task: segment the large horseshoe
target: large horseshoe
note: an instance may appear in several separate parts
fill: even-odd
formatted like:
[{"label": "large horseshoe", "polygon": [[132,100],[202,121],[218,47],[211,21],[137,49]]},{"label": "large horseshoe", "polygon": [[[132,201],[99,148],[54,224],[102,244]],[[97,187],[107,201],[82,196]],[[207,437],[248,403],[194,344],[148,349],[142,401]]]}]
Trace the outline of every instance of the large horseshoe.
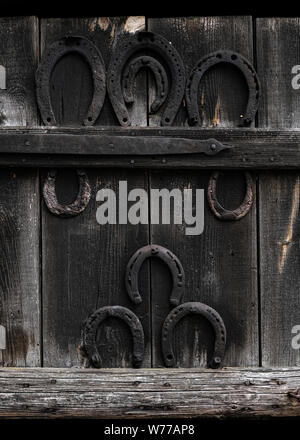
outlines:
[{"label": "large horseshoe", "polygon": [[239,207],[234,210],[228,210],[222,206],[219,202],[217,198],[217,181],[219,176],[219,172],[214,172],[211,176],[209,181],[207,193],[208,200],[211,210],[215,216],[221,220],[239,220],[247,214],[251,208],[254,200],[254,182],[249,172],[245,172],[244,174],[246,182],[246,191],[244,199],[242,203]]},{"label": "large horseshoe", "polygon": [[133,363],[134,367],[140,367],[142,363],[144,354],[144,335],[143,328],[140,321],[134,313],[125,307],[119,306],[105,306],[95,311],[86,321],[82,333],[83,342],[81,347],[87,356],[92,366],[96,368],[101,368],[102,362],[97,348],[96,341],[97,331],[101,323],[108,317],[113,317],[121,319],[129,326],[133,340]]},{"label": "large horseshoe", "polygon": [[[159,71],[162,59],[168,67],[171,79],[171,86],[166,101],[166,106],[162,115],[161,125],[166,126],[170,126],[174,119],[182,102],[185,84],[185,72],[183,63],[179,54],[169,41],[159,35],[149,32],[139,32],[124,39],[117,47],[112,56],[107,73],[108,77],[107,82],[108,93],[113,107],[120,124],[123,126],[131,126],[130,117],[125,104],[122,89],[122,84],[124,84],[123,73],[128,74],[128,64],[135,64],[134,57],[142,57],[137,62],[134,68],[135,70],[143,59],[147,60],[148,66],[160,76],[159,83],[163,81],[165,75],[163,70]],[[152,108],[153,112],[158,104],[162,103],[161,98],[164,98],[160,95]],[[142,50],[148,50],[150,54],[148,57],[140,56]],[[150,59],[155,61],[149,63]]]},{"label": "large horseshoe", "polygon": [[238,68],[243,74],[247,82],[249,93],[247,107],[244,115],[241,116],[242,125],[249,126],[254,119],[258,108],[260,93],[260,83],[256,71],[249,61],[240,54],[226,50],[221,50],[209,54],[199,60],[192,70],[186,85],[186,101],[190,125],[196,125],[200,124],[200,117],[197,99],[199,84],[205,72],[213,66],[223,62],[232,64]]},{"label": "large horseshoe", "polygon": [[167,264],[171,272],[173,281],[173,287],[170,299],[170,303],[177,306],[180,302],[185,288],[185,276],[183,268],[179,260],[170,250],[158,245],[148,245],[135,252],[127,264],[125,282],[127,291],[130,298],[135,304],[140,304],[142,301],[138,286],[138,279],[140,268],[145,260],[150,257],[158,257]]},{"label": "large horseshoe", "polygon": [[84,211],[88,204],[91,196],[91,190],[87,174],[82,170],[76,170],[79,180],[79,191],[75,201],[68,205],[59,203],[56,196],[55,181],[56,183],[57,170],[51,170],[48,174],[43,187],[43,196],[46,204],[49,210],[54,214],[63,217],[70,217],[75,216]]},{"label": "large horseshoe", "polygon": [[176,363],[173,348],[173,332],[176,325],[184,316],[191,314],[197,314],[203,316],[210,322],[214,329],[215,333],[215,343],[213,356],[209,363],[209,367],[214,368],[220,367],[224,356],[226,343],[226,329],[223,320],[216,310],[203,303],[197,302],[189,302],[182,304],[172,310],[167,317],[164,322],[162,330],[162,351],[165,364],[168,367],[174,367]]},{"label": "large horseshoe", "polygon": [[53,110],[51,105],[50,92],[49,86],[52,72],[55,66],[60,59],[67,54],[75,52],[84,57],[90,68],[92,75],[94,87],[94,91],[92,101],[82,125],[93,125],[98,118],[104,102],[106,91],[106,75],[104,63],[101,54],[95,45],[85,37],[68,35],[54,42],[44,50],[43,56],[36,73],[36,89],[38,105],[44,124],[54,126],[56,122]]},{"label": "large horseshoe", "polygon": [[123,92],[124,98],[126,103],[134,103],[133,91],[133,87],[135,78],[139,70],[147,66],[152,72],[154,76],[156,83],[156,95],[155,99],[151,105],[151,112],[154,113],[160,108],[165,101],[167,97],[168,93],[168,79],[165,70],[161,64],[155,59],[151,57],[147,56],[141,56],[129,62],[125,69],[123,76]]}]

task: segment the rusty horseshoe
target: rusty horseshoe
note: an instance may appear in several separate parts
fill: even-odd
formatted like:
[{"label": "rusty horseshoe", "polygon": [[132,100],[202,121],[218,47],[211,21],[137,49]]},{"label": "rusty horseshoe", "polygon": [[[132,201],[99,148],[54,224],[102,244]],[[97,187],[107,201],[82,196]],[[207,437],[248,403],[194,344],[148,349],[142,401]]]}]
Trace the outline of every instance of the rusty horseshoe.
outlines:
[{"label": "rusty horseshoe", "polygon": [[54,126],[56,122],[53,110],[51,105],[50,92],[49,86],[52,72],[55,66],[60,59],[67,54],[75,52],[80,54],[86,61],[89,65],[93,80],[94,90],[92,101],[89,108],[86,116],[83,122],[83,125],[89,126],[94,124],[100,113],[104,102],[106,91],[106,75],[104,63],[101,54],[96,46],[88,39],[82,36],[68,35],[55,41],[45,49],[36,73],[36,89],[38,105],[44,124]]},{"label": "rusty horseshoe", "polygon": [[185,286],[185,276],[183,268],[179,260],[170,250],[158,245],[148,245],[141,248],[135,252],[128,262],[126,270],[125,283],[128,294],[131,300],[136,304],[140,304],[142,301],[138,286],[138,277],[141,266],[146,259],[150,257],[159,257],[164,262],[165,262],[170,269],[173,281],[173,287],[170,299],[170,304],[175,305],[179,304],[183,294]]},{"label": "rusty horseshoe", "polygon": [[[170,126],[174,119],[182,102],[184,94],[185,82],[185,72],[183,63],[179,54],[169,41],[157,34],[145,31],[128,36],[117,47],[112,56],[107,73],[107,87],[109,96],[116,115],[121,125],[126,127],[131,125],[131,120],[125,102],[129,103],[133,103],[132,88],[134,79],[137,73],[141,68],[146,67],[153,72],[157,87],[156,94],[157,96],[151,107],[151,111],[154,112],[165,103],[165,107],[162,116],[161,125],[166,126]],[[165,67],[167,67],[171,82],[170,87]],[[148,55],[141,55],[141,51],[147,51]]]},{"label": "rusty horseshoe", "polygon": [[249,126],[254,119],[257,111],[260,97],[260,83],[256,71],[250,62],[240,54],[229,50],[220,50],[209,54],[199,60],[192,70],[186,84],[186,101],[190,126],[191,125],[200,125],[200,117],[198,105],[198,92],[199,84],[203,76],[211,67],[223,62],[232,64],[238,68],[243,74],[247,82],[249,94],[247,106],[244,115],[241,115],[241,125],[245,126]]},{"label": "rusty horseshoe", "polygon": [[216,368],[220,367],[224,356],[226,343],[226,329],[223,320],[216,310],[203,303],[197,302],[189,302],[182,304],[172,310],[167,317],[164,322],[162,330],[162,351],[165,364],[168,367],[174,367],[176,362],[173,350],[173,332],[176,325],[184,316],[191,314],[197,314],[206,318],[211,324],[215,332],[215,339],[214,352],[212,358],[209,363],[209,368]]},{"label": "rusty horseshoe", "polygon": [[74,202],[70,204],[60,204],[57,199],[55,185],[57,173],[57,170],[54,169],[49,171],[44,183],[43,190],[43,196],[46,204],[49,210],[54,214],[63,217],[72,217],[77,215],[84,211],[88,204],[91,196],[91,190],[87,174],[82,170],[76,170],[78,175],[79,183],[79,189],[78,194]]},{"label": "rusty horseshoe", "polygon": [[168,95],[168,80],[166,72],[162,65],[154,58],[149,56],[141,56],[129,62],[124,71],[123,78],[123,93],[125,102],[130,104],[134,102],[133,91],[133,87],[135,78],[137,74],[140,69],[145,67],[149,68],[152,72],[154,76],[156,83],[156,96],[151,106],[151,113],[155,113],[162,105],[165,101]]},{"label": "rusty horseshoe", "polygon": [[82,332],[82,344],[81,348],[86,355],[92,367],[101,368],[102,363],[100,355],[98,351],[96,341],[97,331],[102,322],[109,317],[113,317],[121,319],[129,326],[133,340],[133,366],[137,368],[141,366],[144,354],[144,331],[141,322],[133,312],[127,308],[117,305],[115,306],[105,306],[95,311],[85,322]]},{"label": "rusty horseshoe", "polygon": [[215,216],[221,220],[238,220],[245,216],[250,210],[254,200],[254,182],[249,172],[244,172],[246,183],[246,191],[244,199],[242,203],[239,207],[234,210],[228,210],[221,205],[218,200],[216,192],[217,188],[217,181],[219,176],[219,172],[215,171],[211,176],[209,181],[207,193],[208,201],[211,210]]}]

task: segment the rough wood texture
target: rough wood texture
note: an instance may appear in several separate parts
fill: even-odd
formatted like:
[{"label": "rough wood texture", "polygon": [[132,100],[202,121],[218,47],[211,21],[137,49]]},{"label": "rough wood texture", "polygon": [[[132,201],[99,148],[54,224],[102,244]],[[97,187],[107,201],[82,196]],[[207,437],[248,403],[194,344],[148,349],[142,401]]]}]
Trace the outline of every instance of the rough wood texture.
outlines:
[{"label": "rough wood texture", "polygon": [[[248,215],[239,222],[222,222],[213,216],[205,201],[205,229],[202,235],[186,237],[183,225],[151,225],[151,242],[168,248],[178,256],[184,266],[186,277],[186,288],[183,301],[200,301],[216,309],[223,319],[227,330],[227,344],[224,365],[239,366],[258,366],[259,341],[258,340],[256,250],[256,210],[254,205]],[[240,53],[252,62],[252,26],[250,17],[198,17],[188,18],[149,19],[148,29],[159,33],[174,44],[181,56],[188,73],[201,57],[213,51],[221,49],[229,49]],[[199,88],[199,103],[202,107],[203,127],[238,127],[239,116],[245,107],[247,100],[243,76],[232,66],[220,65],[207,73]],[[203,318],[187,316],[177,327],[174,338],[175,356],[180,367],[207,367],[207,359],[211,357],[214,338],[210,325]],[[171,287],[170,278],[161,264],[153,262],[151,269],[153,339],[153,366],[163,366],[160,347],[161,326],[170,308],[168,297]],[[200,173],[192,172],[174,171],[166,173],[151,173],[151,188],[189,188],[193,189],[202,188],[206,191],[211,172],[206,171]],[[237,207],[243,199],[245,187],[243,176],[236,173],[231,173],[219,181],[219,198],[222,204],[229,209]],[[180,126],[186,124],[186,115],[183,108],[174,125]],[[220,165],[221,157],[227,157],[227,151],[221,152],[216,162]],[[217,137],[218,129],[213,134]]]},{"label": "rough wood texture", "polygon": [[[145,294],[144,302],[140,306],[132,307],[124,287],[124,278],[126,265],[131,255],[140,247],[148,243],[148,225],[137,226],[127,225],[99,225],[96,220],[96,210],[99,205],[96,201],[96,192],[102,188],[109,188],[118,193],[119,180],[128,180],[129,191],[132,187],[148,188],[147,173],[115,170],[112,162],[109,169],[94,170],[88,173],[92,194],[88,207],[82,214],[71,219],[62,219],[51,214],[43,203],[43,272],[44,366],[64,366],[81,365],[82,361],[78,348],[81,342],[81,330],[84,320],[98,308],[108,305],[118,305],[130,307],[142,321],[145,334],[146,347],[143,367],[151,366],[149,307],[149,294]],[[90,73],[80,58],[70,55],[58,63],[51,78],[53,107],[60,125],[81,125],[83,110],[87,108],[93,92],[93,84],[88,80]],[[92,39],[102,54],[105,62],[108,63],[112,50],[125,34],[143,29],[145,21],[142,17],[134,23],[130,18],[56,19],[42,20],[42,47],[67,33],[84,35]],[[132,367],[132,342],[129,328],[117,318],[109,318],[100,327],[97,338],[98,345],[103,367]],[[78,190],[77,180],[73,170],[61,169],[58,174],[56,189],[59,202],[68,203],[73,201]],[[146,110],[145,77],[139,77],[136,86],[137,103],[132,110],[133,125],[147,125]],[[98,120],[99,125],[118,125],[110,105],[106,102]],[[149,290],[147,272],[145,267],[142,284],[144,292]]]},{"label": "rough wood texture", "polygon": [[40,365],[40,289],[39,266],[39,203],[38,178],[32,170],[13,169],[11,170],[2,170],[0,180],[0,246],[1,250],[0,259],[0,324],[6,328],[6,350],[0,350],[0,366],[26,366],[31,367]]},{"label": "rough wood texture", "polygon": [[[31,367],[40,365],[40,287],[39,264],[39,183],[37,170],[6,169],[1,171],[0,184],[0,245],[1,249],[0,264],[0,324],[6,328],[6,350],[0,350],[0,365],[9,366],[26,366]],[[0,90],[0,124],[1,130],[9,126],[36,126],[38,119],[35,97],[34,73],[37,66],[38,56],[38,20],[33,17],[20,18],[0,18],[0,64],[6,68],[6,89]]]},{"label": "rough wood texture", "polygon": [[38,124],[37,106],[35,96],[35,71],[37,66],[38,58],[39,39],[38,20],[36,17],[15,17],[13,18],[0,18],[0,65],[4,66],[6,70],[6,89],[0,91],[0,127],[7,126],[32,126]]},{"label": "rough wood texture", "polygon": [[219,371],[212,370],[152,369],[133,370],[121,369],[100,370],[56,369],[0,369],[0,417],[7,418],[125,418],[171,418],[178,419],[179,414],[182,418],[202,417],[217,418],[250,418],[285,417],[300,416],[300,399],[297,391],[300,385],[300,368],[266,370],[262,369],[239,369],[227,368]]},{"label": "rough wood texture", "polygon": [[[293,326],[300,324],[300,302],[299,297],[300,279],[298,270],[300,250],[298,237],[300,232],[299,219],[299,173],[273,172],[260,174],[259,195],[261,299],[262,366],[278,366],[299,365],[300,359],[300,350],[292,348],[291,342],[293,337],[292,330]],[[258,72],[262,82],[262,106],[258,116],[259,127],[271,129],[298,129],[300,125],[300,97],[299,90],[292,89],[292,67],[299,64],[299,48],[300,42],[299,19],[293,18],[285,18],[277,19],[257,19],[257,58]]]}]

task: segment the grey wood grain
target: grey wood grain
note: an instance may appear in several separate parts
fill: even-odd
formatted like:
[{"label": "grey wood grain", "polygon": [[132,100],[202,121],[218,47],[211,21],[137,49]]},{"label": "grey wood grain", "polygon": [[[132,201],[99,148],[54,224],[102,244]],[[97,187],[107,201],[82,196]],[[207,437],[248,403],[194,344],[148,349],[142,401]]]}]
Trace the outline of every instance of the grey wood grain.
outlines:
[{"label": "grey wood grain", "polygon": [[[0,239],[1,243],[0,270],[0,324],[5,327],[6,339],[6,349],[0,351],[0,364],[7,366],[25,366],[32,367],[40,365],[40,285],[39,262],[39,190],[38,171],[34,169],[21,170],[8,168],[1,171],[0,184]],[[34,76],[38,60],[38,20],[34,17],[16,17],[12,18],[0,18],[0,65],[6,69],[6,87],[0,90],[0,129],[11,126],[37,126],[38,118],[35,96]]]},{"label": "grey wood grain", "polygon": [[[139,370],[123,369],[82,370],[78,369],[44,369],[0,369],[0,417],[13,419],[20,418],[104,418],[133,419],[170,418],[170,422],[179,418],[218,418],[223,417],[238,418],[300,417],[300,405],[297,390],[300,384],[300,368],[250,369],[225,368],[219,371],[199,369],[143,369]],[[191,419],[189,424],[194,424]]]},{"label": "grey wood grain", "polygon": [[[183,301],[199,301],[215,308],[223,318],[228,334],[228,340],[224,364],[234,366],[253,366],[258,365],[259,344],[258,339],[258,316],[256,244],[256,210],[254,205],[248,215],[238,222],[222,222],[213,216],[205,200],[205,228],[202,235],[186,237],[184,225],[153,225],[151,229],[151,242],[167,247],[178,256],[184,267],[186,274],[186,288]],[[172,42],[181,55],[188,74],[190,70],[199,59],[210,52],[221,49],[229,49],[239,52],[251,61],[253,55],[251,17],[198,17],[196,18],[151,18],[148,25],[149,29],[160,34]],[[240,73],[227,66],[221,66],[207,74],[199,91],[205,115],[204,126],[213,127],[215,137],[221,127],[231,128],[237,126],[240,113],[246,102],[245,88]],[[179,367],[207,366],[207,360],[211,355],[213,344],[213,334],[210,325],[200,317],[186,317],[177,327],[174,338],[175,354]],[[171,287],[171,281],[162,266],[152,262],[151,270],[153,339],[154,337],[153,366],[163,366],[160,345],[161,326],[170,309],[168,298]],[[151,173],[151,188],[178,188],[204,189],[206,194],[210,172],[206,171],[197,172],[169,171]],[[231,172],[220,179],[218,191],[220,202],[229,209],[238,206],[243,197],[245,187],[243,175]],[[186,124],[186,113],[182,108],[174,125],[181,126]],[[221,156],[216,161],[221,163]]]},{"label": "grey wood grain", "polygon": [[[299,294],[300,280],[298,267],[300,251],[299,242],[299,172],[267,172],[261,174],[259,182],[260,261],[261,283],[261,316],[262,366],[278,366],[299,365],[300,359],[300,350],[293,349],[291,342],[293,337],[292,328],[300,323],[300,309]],[[257,19],[257,66],[262,85],[262,105],[258,115],[259,127],[271,129],[296,129],[300,128],[299,109],[299,90],[292,89],[292,66],[299,64],[299,46],[300,42],[299,19],[293,18],[269,19]]]},{"label": "grey wood grain", "polygon": [[6,350],[0,350],[0,364],[6,366],[24,366],[31,367],[40,365],[40,287],[39,264],[39,200],[38,177],[32,169],[8,169],[1,171],[0,182],[0,242],[1,246],[0,263],[0,322],[6,329]]},{"label": "grey wood grain", "polygon": [[37,111],[37,106],[35,96],[35,71],[37,67],[39,52],[39,40],[38,19],[35,17],[13,17],[11,18],[0,18],[0,65],[6,69],[6,89],[0,89],[0,127],[11,126],[36,126],[39,122]]},{"label": "grey wood grain", "polygon": [[[99,307],[110,305],[123,305],[131,308],[141,320],[144,328],[146,347],[143,366],[149,366],[151,362],[148,280],[146,265],[143,271],[142,287],[146,292],[144,302],[139,306],[133,308],[125,291],[124,280],[126,265],[132,254],[140,247],[148,243],[148,225],[99,225],[96,220],[96,210],[99,205],[95,199],[97,191],[101,188],[109,188],[118,192],[119,181],[124,180],[128,181],[129,190],[133,187],[148,188],[147,174],[140,171],[135,172],[116,170],[112,162],[110,169],[88,171],[92,194],[90,202],[86,210],[80,216],[69,219],[64,219],[53,216],[44,204],[42,213],[43,223],[43,301],[44,323],[44,366],[68,366],[81,365],[82,361],[78,348],[81,341],[80,333],[84,320]],[[67,33],[87,36],[97,45],[107,66],[113,49],[130,32],[135,32],[143,29],[145,21],[142,17],[135,22],[129,17],[106,18],[54,19],[43,20],[41,29],[42,47]],[[81,60],[70,55],[67,59],[62,59],[53,74],[51,81],[55,91],[52,95],[53,105],[59,115],[59,125],[81,125],[82,115],[93,92],[87,68]],[[132,342],[129,328],[119,320],[111,318],[102,324],[97,335],[97,344],[103,367],[132,367]],[[56,188],[58,199],[68,204],[75,198],[78,187],[74,170],[59,170]],[[135,89],[136,103],[132,110],[133,125],[147,125],[147,108],[145,88],[145,76],[138,76]],[[96,124],[102,125],[118,125],[110,104],[107,100]],[[81,86],[79,90],[75,85],[79,77]],[[64,105],[61,111],[62,96]]]}]

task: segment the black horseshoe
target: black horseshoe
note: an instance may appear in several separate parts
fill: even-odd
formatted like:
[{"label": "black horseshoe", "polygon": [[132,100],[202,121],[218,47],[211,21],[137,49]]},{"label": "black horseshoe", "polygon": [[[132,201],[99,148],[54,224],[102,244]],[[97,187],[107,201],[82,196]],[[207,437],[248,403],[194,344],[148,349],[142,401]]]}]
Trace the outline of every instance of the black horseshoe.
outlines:
[{"label": "black horseshoe", "polygon": [[[159,35],[149,32],[140,32],[133,35],[129,36],[121,42],[113,54],[108,69],[108,80],[107,85],[109,97],[119,122],[123,126],[131,126],[131,121],[124,100],[122,89],[123,79],[122,81],[123,71],[127,72],[126,65],[131,63],[135,56],[140,56],[141,50],[149,50],[152,59],[156,60],[156,55],[165,62],[169,69],[171,78],[171,85],[169,93],[166,100],[166,107],[163,112],[161,125],[167,126],[171,125],[177,113],[183,98],[185,83],[185,75],[184,66],[179,54],[169,41]],[[154,60],[149,67],[155,68],[159,66]],[[153,109],[157,106],[155,104]],[[162,79],[164,74],[162,73]]]},{"label": "black horseshoe", "polygon": [[214,215],[221,220],[239,220],[247,214],[251,208],[254,200],[254,182],[249,172],[244,172],[246,183],[246,191],[244,199],[242,203],[239,207],[234,210],[228,210],[223,207],[218,201],[216,192],[217,188],[217,183],[219,172],[214,172],[211,176],[209,181],[207,193],[209,205]]},{"label": "black horseshoe", "polygon": [[170,304],[175,305],[179,304],[183,294],[185,286],[185,276],[183,268],[179,260],[170,250],[158,245],[147,245],[134,253],[127,264],[125,282],[127,291],[130,298],[135,304],[140,304],[142,301],[139,291],[138,284],[138,278],[140,269],[146,258],[153,257],[158,257],[167,264],[171,272],[173,281],[173,287],[170,299]]},{"label": "black horseshoe", "polygon": [[106,75],[104,63],[101,54],[95,45],[85,37],[68,35],[54,42],[46,48],[36,73],[36,88],[38,105],[43,121],[45,125],[57,125],[51,104],[49,85],[53,68],[61,58],[67,54],[76,52],[83,56],[89,65],[93,77],[94,91],[92,101],[87,114],[82,125],[93,125],[98,118],[104,102],[106,91]]},{"label": "black horseshoe", "polygon": [[186,101],[190,125],[196,125],[200,124],[200,117],[197,99],[199,84],[205,72],[213,66],[223,62],[232,64],[241,70],[248,84],[249,94],[247,106],[245,114],[241,116],[242,125],[249,126],[254,119],[258,108],[260,93],[260,83],[258,77],[254,68],[248,60],[238,53],[226,50],[222,50],[213,52],[199,60],[192,70],[187,82],[186,89]]},{"label": "black horseshoe", "polygon": [[49,210],[54,214],[63,217],[70,217],[75,216],[84,211],[89,202],[91,195],[91,190],[87,174],[82,170],[76,170],[78,175],[79,183],[79,189],[78,194],[75,201],[68,205],[60,204],[57,199],[56,194],[55,185],[57,173],[57,170],[51,170],[48,174],[43,187],[43,196],[46,204]]},{"label": "black horseshoe", "polygon": [[175,358],[173,350],[173,331],[177,323],[184,317],[189,314],[198,314],[203,316],[210,322],[214,329],[215,333],[215,341],[213,357],[209,363],[209,368],[216,368],[220,367],[224,356],[226,343],[226,329],[223,320],[216,310],[203,303],[197,302],[188,302],[180,305],[171,311],[164,322],[162,330],[162,351],[165,364],[168,367],[175,367]]},{"label": "black horseshoe", "polygon": [[133,364],[136,368],[141,366],[144,354],[144,332],[140,321],[132,311],[122,306],[105,306],[95,311],[86,321],[82,333],[82,348],[92,366],[96,368],[101,368],[101,359],[96,344],[97,331],[101,323],[108,317],[113,317],[121,319],[129,326],[133,340]]},{"label": "black horseshoe", "polygon": [[165,70],[161,64],[155,59],[151,57],[147,56],[141,56],[130,61],[125,68],[123,76],[123,91],[124,99],[126,103],[134,103],[133,91],[133,87],[135,78],[139,70],[147,66],[152,72],[154,76],[156,83],[156,96],[151,106],[151,112],[154,113],[160,108],[165,101],[167,97],[168,93],[168,79]]}]

